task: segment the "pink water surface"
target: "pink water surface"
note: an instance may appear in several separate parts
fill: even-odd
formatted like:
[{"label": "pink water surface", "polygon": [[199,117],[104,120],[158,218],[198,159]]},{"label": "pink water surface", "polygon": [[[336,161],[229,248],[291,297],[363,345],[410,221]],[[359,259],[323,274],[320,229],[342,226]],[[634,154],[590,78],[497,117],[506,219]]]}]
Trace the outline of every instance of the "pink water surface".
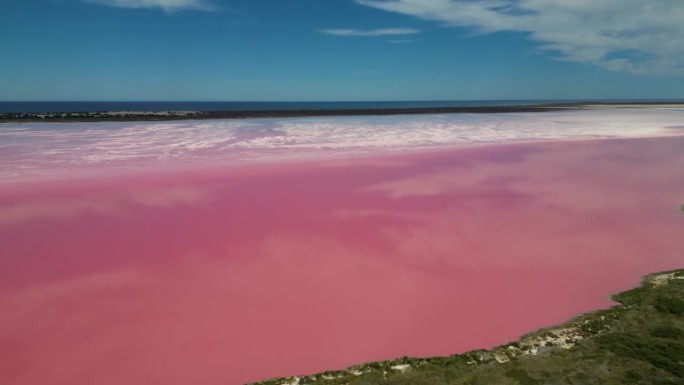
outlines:
[{"label": "pink water surface", "polygon": [[684,266],[684,216],[677,210],[684,200],[684,137],[504,145],[407,155],[198,172],[93,179],[89,181],[51,181],[3,186],[0,190],[0,383],[7,385],[235,384],[267,378],[343,368],[359,362],[405,356],[443,355],[502,344],[536,328],[559,323],[578,313],[611,305],[607,295],[637,284],[644,273]]}]

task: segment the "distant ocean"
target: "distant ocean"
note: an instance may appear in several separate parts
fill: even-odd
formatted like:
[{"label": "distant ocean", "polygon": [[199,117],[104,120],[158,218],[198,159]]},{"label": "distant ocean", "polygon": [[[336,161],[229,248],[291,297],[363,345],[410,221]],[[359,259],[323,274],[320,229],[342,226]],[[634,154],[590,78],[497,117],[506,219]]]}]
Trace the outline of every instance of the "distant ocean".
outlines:
[{"label": "distant ocean", "polygon": [[162,102],[147,101],[143,102],[31,102],[0,102],[0,113],[29,113],[52,112],[86,112],[109,111],[244,111],[267,110],[334,109],[374,109],[407,108],[469,107],[476,106],[509,106],[577,102],[682,102],[673,100],[628,100],[604,99],[602,100],[482,100],[460,101],[387,101],[357,102],[186,102],[178,101],[170,102],[166,101]]}]

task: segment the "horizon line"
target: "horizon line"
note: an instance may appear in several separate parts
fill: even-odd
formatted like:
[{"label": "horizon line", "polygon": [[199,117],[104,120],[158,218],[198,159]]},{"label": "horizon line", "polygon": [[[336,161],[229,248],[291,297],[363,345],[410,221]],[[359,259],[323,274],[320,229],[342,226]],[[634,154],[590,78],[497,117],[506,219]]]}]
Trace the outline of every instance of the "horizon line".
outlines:
[{"label": "horizon line", "polygon": [[280,100],[0,100],[0,103],[158,103],[162,102],[167,103],[393,103],[416,102],[466,102],[489,101],[604,101],[608,100],[623,101],[645,101],[649,100],[656,101],[683,101],[684,97],[680,98],[531,98],[509,99],[441,99],[387,100]]}]

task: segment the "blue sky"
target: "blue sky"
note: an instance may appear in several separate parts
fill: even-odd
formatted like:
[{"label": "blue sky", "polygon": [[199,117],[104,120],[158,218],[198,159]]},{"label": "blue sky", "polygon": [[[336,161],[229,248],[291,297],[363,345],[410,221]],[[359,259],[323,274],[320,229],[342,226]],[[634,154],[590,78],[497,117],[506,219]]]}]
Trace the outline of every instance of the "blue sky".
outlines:
[{"label": "blue sky", "polygon": [[153,100],[250,101],[555,99],[610,98],[684,98],[684,0],[299,0],[3,0],[0,10],[0,100]]}]

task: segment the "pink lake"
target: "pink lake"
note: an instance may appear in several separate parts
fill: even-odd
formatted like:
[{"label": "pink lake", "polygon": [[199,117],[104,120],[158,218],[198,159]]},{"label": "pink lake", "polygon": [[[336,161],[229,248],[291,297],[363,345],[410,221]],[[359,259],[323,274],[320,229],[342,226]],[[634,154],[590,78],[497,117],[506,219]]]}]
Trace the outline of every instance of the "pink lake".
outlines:
[{"label": "pink lake", "polygon": [[0,381],[4,385],[237,384],[273,377],[339,369],[365,361],[408,356],[446,355],[505,343],[535,329],[560,323],[576,314],[611,305],[608,295],[636,285],[644,273],[684,267],[684,217],[678,209],[684,202],[684,136],[653,138],[588,140],[506,144],[334,159],[169,172],[6,183],[0,189]]}]

